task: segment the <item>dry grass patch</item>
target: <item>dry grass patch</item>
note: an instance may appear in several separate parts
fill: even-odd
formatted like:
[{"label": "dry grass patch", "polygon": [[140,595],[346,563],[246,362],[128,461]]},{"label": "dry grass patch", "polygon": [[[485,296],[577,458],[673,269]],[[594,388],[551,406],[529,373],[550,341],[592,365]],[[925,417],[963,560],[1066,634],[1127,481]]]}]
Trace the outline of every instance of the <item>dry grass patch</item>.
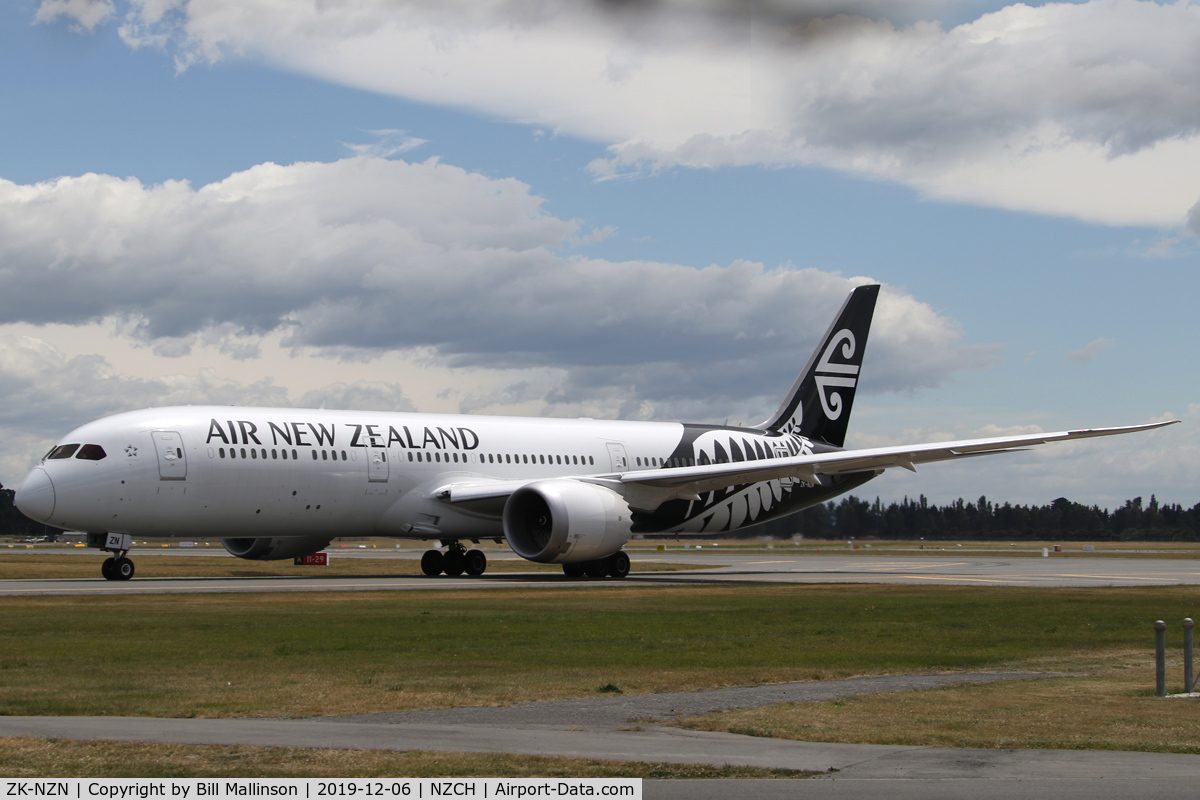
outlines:
[{"label": "dry grass patch", "polygon": [[747,767],[627,762],[501,754],[335,750],[305,748],[89,742],[34,738],[0,738],[0,778],[70,777],[115,778],[194,777],[256,777],[260,778],[303,777],[394,777],[417,778],[461,777],[708,778],[804,778],[816,773]]},{"label": "dry grass patch", "polygon": [[[1143,652],[1118,652],[1099,655],[1044,660],[1037,667],[1070,672],[1088,671],[1086,676],[988,684],[962,684],[925,691],[882,693],[814,703],[792,703],[694,718],[677,723],[685,728],[808,741],[983,748],[1128,750],[1200,754],[1200,700],[1154,698],[1154,672]],[[1169,674],[1182,673],[1182,666],[1174,663]]]}]

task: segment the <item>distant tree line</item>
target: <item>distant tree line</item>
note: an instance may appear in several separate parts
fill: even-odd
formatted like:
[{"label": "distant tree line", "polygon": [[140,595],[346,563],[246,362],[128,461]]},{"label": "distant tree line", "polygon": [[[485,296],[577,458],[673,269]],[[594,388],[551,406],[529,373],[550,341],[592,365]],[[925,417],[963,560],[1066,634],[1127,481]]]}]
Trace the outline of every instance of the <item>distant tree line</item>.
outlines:
[{"label": "distant tree line", "polygon": [[836,539],[866,538],[947,540],[952,539],[1099,541],[1200,541],[1200,503],[1187,509],[1178,504],[1160,504],[1153,495],[1147,504],[1138,496],[1112,511],[1095,506],[1088,506],[1060,497],[1045,505],[994,504],[982,495],[975,503],[959,499],[947,505],[933,505],[923,496],[884,505],[878,497],[872,503],[852,495],[747,529],[746,534],[785,538],[800,534],[807,538]]}]

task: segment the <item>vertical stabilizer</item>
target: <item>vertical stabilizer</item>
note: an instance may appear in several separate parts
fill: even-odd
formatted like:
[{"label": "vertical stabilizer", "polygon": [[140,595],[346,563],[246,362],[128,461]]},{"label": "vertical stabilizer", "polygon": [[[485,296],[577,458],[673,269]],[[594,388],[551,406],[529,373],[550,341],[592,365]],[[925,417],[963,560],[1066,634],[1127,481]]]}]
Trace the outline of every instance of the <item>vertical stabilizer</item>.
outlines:
[{"label": "vertical stabilizer", "polygon": [[837,447],[843,446],[874,310],[880,287],[876,285],[865,285],[852,291],[780,407],[770,419],[754,427],[775,433],[794,433]]}]

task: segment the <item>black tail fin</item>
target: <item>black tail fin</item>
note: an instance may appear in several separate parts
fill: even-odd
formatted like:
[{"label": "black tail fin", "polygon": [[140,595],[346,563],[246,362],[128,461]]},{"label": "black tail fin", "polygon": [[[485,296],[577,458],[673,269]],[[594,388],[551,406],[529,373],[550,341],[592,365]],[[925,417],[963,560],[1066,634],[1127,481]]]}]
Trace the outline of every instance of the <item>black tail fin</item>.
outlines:
[{"label": "black tail fin", "polygon": [[775,433],[794,433],[837,447],[843,446],[872,318],[880,285],[865,285],[853,290],[777,411],[770,419],[754,427]]}]

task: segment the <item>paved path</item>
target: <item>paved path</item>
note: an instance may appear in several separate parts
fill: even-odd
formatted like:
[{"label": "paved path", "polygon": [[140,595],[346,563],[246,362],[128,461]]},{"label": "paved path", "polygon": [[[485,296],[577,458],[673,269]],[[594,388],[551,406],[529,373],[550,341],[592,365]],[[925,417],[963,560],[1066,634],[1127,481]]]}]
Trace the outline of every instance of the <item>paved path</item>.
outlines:
[{"label": "paved path", "polygon": [[[1171,585],[1200,585],[1200,559],[1057,557],[1041,558],[983,555],[963,556],[953,553],[930,555],[791,554],[675,551],[664,554],[633,553],[634,571],[625,581],[604,581],[605,585],[640,587],[665,584],[728,583],[775,584],[845,583],[930,584],[973,586],[1076,587]],[[295,577],[230,578],[137,578],[127,583],[92,579],[14,580],[0,581],[0,595],[64,594],[69,595],[181,593],[366,591],[389,590],[579,587],[594,585],[591,581],[570,580],[556,573],[494,573],[479,577],[370,576],[322,577],[311,572]],[[657,562],[696,564],[697,571],[667,572],[637,572],[637,564]],[[414,551],[343,554],[333,551],[335,558],[413,558]],[[188,551],[173,550],[133,552],[135,560]],[[198,555],[218,555],[211,551],[191,551]]]}]

